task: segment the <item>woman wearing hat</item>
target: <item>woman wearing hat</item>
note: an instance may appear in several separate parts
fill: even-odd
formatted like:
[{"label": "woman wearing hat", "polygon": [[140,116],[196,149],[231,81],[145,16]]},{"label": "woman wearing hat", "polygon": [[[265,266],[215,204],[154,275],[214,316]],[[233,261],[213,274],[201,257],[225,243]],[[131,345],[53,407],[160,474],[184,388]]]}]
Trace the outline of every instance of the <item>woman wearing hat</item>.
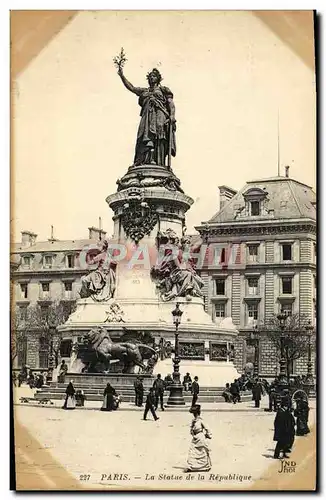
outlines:
[{"label": "woman wearing hat", "polygon": [[211,433],[203,421],[200,415],[201,413],[201,405],[194,405],[190,410],[194,417],[191,424],[190,432],[192,436],[192,441],[189,449],[186,472],[207,471],[211,470],[211,461],[209,453],[210,452],[207,440],[212,438]]}]

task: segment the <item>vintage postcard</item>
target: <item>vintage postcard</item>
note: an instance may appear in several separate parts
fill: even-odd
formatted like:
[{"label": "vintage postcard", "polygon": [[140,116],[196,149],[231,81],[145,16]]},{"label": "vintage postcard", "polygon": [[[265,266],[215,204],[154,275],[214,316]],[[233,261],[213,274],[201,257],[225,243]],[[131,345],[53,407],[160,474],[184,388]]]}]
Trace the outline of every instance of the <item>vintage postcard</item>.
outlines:
[{"label": "vintage postcard", "polygon": [[316,490],[317,363],[316,358],[317,263],[316,230],[316,126],[315,15],[313,11],[16,11],[11,11],[11,117],[12,225],[10,261],[11,277],[11,363],[15,468],[12,490],[79,490],[312,491]]}]

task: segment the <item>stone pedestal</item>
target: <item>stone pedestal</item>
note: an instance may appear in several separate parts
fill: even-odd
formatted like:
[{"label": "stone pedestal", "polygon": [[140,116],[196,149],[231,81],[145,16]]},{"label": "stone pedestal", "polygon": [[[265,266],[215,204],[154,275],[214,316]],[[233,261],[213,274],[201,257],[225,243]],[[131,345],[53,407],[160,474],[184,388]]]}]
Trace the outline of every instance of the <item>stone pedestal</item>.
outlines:
[{"label": "stone pedestal", "polygon": [[[185,228],[185,214],[194,201],[182,191],[179,180],[170,169],[153,165],[145,165],[140,167],[129,167],[127,174],[118,182],[118,191],[105,199],[113,212],[114,229],[113,242],[119,247],[116,270],[116,287],[114,297],[108,301],[98,303],[91,298],[77,300],[77,309],[60,329],[62,337],[76,340],[95,326],[103,326],[116,338],[123,334],[125,329],[151,333],[157,340],[161,338],[168,340],[174,345],[174,327],[171,313],[178,301],[183,312],[182,322],[179,328],[179,341],[200,340],[205,343],[206,351],[209,347],[209,342],[222,341],[229,346],[238,332],[231,323],[216,325],[205,311],[202,297],[177,297],[173,300],[164,302],[151,275],[151,269],[157,258],[157,236],[159,232],[173,231],[181,241]],[[220,361],[210,361],[207,352],[204,359],[199,362],[190,360],[181,361],[180,368],[182,375],[188,370],[193,376],[197,374],[205,385],[222,385],[233,380],[238,375],[230,358]],[[172,360],[166,360],[155,365],[155,373],[161,372],[163,376],[172,372]],[[111,305],[115,303],[119,305],[121,315],[114,318],[109,314]]]}]

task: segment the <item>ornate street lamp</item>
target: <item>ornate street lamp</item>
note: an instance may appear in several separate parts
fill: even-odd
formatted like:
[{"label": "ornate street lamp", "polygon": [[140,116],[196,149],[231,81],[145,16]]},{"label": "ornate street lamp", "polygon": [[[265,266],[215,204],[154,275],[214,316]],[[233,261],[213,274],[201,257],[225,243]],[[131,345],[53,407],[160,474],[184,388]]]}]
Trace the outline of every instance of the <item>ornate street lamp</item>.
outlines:
[{"label": "ornate street lamp", "polygon": [[280,336],[281,344],[281,351],[280,368],[280,372],[278,377],[279,385],[284,387],[288,386],[288,381],[286,371],[286,362],[284,350],[285,344],[285,337],[284,332],[287,315],[284,313],[282,313],[277,316],[281,331],[281,338]]},{"label": "ornate street lamp", "polygon": [[253,373],[255,379],[259,377],[259,334],[257,325],[256,325],[254,330],[250,334],[250,339],[252,342],[254,346],[254,369]]},{"label": "ornate street lamp", "polygon": [[167,405],[175,406],[180,405],[186,405],[183,397],[183,386],[180,381],[180,374],[179,367],[180,363],[179,352],[179,333],[178,329],[181,322],[181,318],[183,313],[179,307],[179,303],[176,303],[176,308],[172,311],[173,321],[175,328],[175,345],[173,363],[173,384],[171,384],[169,397],[167,403]]},{"label": "ornate street lamp", "polygon": [[307,333],[308,341],[308,356],[307,369],[306,384],[308,387],[309,393],[311,392],[314,387],[314,378],[312,372],[311,350],[312,346],[311,345],[311,341],[312,335],[314,328],[311,324],[310,321],[309,323],[305,328]]}]

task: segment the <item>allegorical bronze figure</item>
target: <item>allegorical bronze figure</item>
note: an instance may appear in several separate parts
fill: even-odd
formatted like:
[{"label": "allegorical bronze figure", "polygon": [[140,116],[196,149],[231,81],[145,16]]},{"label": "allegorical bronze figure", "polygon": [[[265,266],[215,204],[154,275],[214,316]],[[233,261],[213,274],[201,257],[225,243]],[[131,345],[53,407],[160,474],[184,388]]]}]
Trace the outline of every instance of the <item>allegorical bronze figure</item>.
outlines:
[{"label": "allegorical bronze figure", "polygon": [[123,48],[118,56],[114,58],[114,63],[118,69],[118,73],[125,87],[139,97],[138,103],[141,107],[141,118],[138,130],[137,137],[134,161],[134,166],[153,164],[170,168],[171,164],[171,156],[176,156],[176,149],[175,132],[176,128],[175,111],[175,106],[173,100],[173,94],[169,88],[161,85],[162,77],[159,71],[155,68],[147,74],[149,88],[135,87],[128,81],[123,72],[123,67],[126,60]]}]

